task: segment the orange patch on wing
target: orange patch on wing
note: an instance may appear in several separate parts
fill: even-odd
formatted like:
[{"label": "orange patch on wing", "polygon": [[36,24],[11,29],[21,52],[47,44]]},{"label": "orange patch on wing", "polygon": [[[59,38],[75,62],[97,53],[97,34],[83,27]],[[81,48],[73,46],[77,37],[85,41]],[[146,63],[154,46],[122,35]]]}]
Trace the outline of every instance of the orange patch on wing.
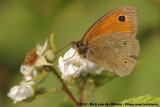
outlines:
[{"label": "orange patch on wing", "polygon": [[[130,21],[132,20],[129,20],[128,16],[121,12],[118,12],[114,14],[103,18],[101,19],[92,26],[85,35],[83,39],[83,42],[84,44],[93,39],[94,37],[99,36],[110,33],[118,32],[132,34],[133,32],[133,24],[134,22]],[[125,22],[121,21],[118,20],[119,16],[120,16],[123,15],[125,16]]]}]

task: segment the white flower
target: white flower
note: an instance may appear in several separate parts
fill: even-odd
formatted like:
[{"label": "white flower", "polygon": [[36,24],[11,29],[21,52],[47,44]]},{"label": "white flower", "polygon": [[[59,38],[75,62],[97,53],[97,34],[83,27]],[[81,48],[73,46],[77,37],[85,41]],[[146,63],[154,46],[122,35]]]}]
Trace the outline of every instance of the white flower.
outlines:
[{"label": "white flower", "polygon": [[86,59],[81,58],[74,48],[69,49],[65,54],[64,57],[60,57],[59,60],[59,64],[60,70],[62,73],[62,78],[66,80],[71,80],[69,79],[78,78],[76,77],[80,76],[81,73],[87,69],[88,70],[94,69],[95,68],[95,64],[90,61]]},{"label": "white flower", "polygon": [[54,53],[51,49],[47,49],[48,47],[48,40],[46,40],[46,41],[43,46],[42,46],[38,44],[36,48],[36,51],[37,55],[41,56],[45,56],[43,57],[47,58],[47,60],[51,61],[52,63],[55,57]]},{"label": "white flower", "polygon": [[[20,85],[15,86],[11,88],[9,93],[8,94],[9,97],[14,100],[14,104],[15,103],[19,101],[25,100],[34,96],[34,92],[36,87],[39,82],[45,78],[44,76],[42,77],[36,78],[38,75],[46,71],[42,68],[45,66],[53,66],[53,64],[51,63],[49,63],[54,60],[54,56],[53,51],[49,50],[48,48],[48,44],[47,39],[44,45],[45,46],[42,46],[38,45],[36,49],[31,50],[27,55],[24,62],[21,66],[20,68],[20,72],[24,75],[24,79],[22,84]],[[49,62],[47,61],[51,61]]]},{"label": "white flower", "polygon": [[46,65],[50,66],[54,65],[52,64],[47,62],[46,58],[48,58],[50,60],[54,60],[54,56],[53,51],[49,50],[47,50],[48,44],[48,42],[47,39],[43,46],[39,45],[37,45],[36,52],[38,56],[38,60],[36,61],[35,66],[48,66]]},{"label": "white flower", "polygon": [[[42,67],[47,66],[53,66],[53,64],[46,61],[49,60],[45,58],[48,57],[52,60],[54,59],[53,54],[50,53],[52,52],[48,53],[48,51],[49,51],[51,50],[47,50],[48,45],[47,40],[44,45],[44,46],[37,45],[37,46],[36,50],[34,50],[30,51],[26,57],[26,61],[25,59],[26,63],[25,61],[24,64],[22,64],[20,68],[20,72],[24,75],[24,79],[27,81],[31,80],[37,76],[37,75],[41,73],[38,70],[37,72],[37,68],[41,69]],[[35,85],[36,83],[35,81],[31,81],[29,82],[31,85]],[[47,55],[46,53],[47,52]]]},{"label": "white flower", "polygon": [[29,75],[30,73],[33,69],[34,68],[30,65],[21,65],[20,70],[21,73],[25,76]]},{"label": "white flower", "polygon": [[30,84],[24,83],[21,85],[17,85],[11,88],[9,94],[8,92],[8,97],[9,97],[14,100],[14,104],[20,101],[21,101],[25,100],[34,96],[34,88],[29,85]]},{"label": "white flower", "polygon": [[35,64],[36,67],[48,66],[52,66],[53,64],[47,62],[46,58],[43,56],[39,56],[39,57]]}]

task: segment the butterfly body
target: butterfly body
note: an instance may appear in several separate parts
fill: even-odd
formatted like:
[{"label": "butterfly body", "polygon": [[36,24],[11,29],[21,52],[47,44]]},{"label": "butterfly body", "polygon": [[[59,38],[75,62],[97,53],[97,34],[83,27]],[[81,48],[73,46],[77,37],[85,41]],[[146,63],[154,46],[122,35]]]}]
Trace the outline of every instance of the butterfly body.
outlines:
[{"label": "butterfly body", "polygon": [[72,47],[76,49],[79,54],[80,55],[84,58],[86,58],[86,56],[88,49],[87,45],[89,44],[83,44],[83,41],[78,41],[76,42],[72,42]]},{"label": "butterfly body", "polygon": [[129,75],[133,70],[136,65],[137,61],[139,57],[139,53],[140,49],[138,40],[135,38],[137,30],[137,18],[138,20],[137,12],[136,8],[132,6],[124,6],[126,7],[121,7],[114,10],[109,13],[108,13],[101,18],[94,24],[91,27],[86,33],[82,40],[81,40],[77,42],[72,42],[72,44],[73,48],[77,49],[77,52],[83,57],[93,62],[108,71],[113,72],[122,77]]}]

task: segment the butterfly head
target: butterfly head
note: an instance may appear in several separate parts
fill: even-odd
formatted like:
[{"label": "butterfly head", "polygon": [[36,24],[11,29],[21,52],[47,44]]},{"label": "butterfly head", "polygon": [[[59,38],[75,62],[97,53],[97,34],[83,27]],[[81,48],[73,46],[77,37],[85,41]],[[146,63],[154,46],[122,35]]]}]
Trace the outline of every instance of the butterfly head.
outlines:
[{"label": "butterfly head", "polygon": [[86,54],[88,49],[87,45],[84,45],[82,41],[80,41],[74,42],[76,41],[72,42],[72,47],[76,49],[79,54],[85,58],[86,58]]}]

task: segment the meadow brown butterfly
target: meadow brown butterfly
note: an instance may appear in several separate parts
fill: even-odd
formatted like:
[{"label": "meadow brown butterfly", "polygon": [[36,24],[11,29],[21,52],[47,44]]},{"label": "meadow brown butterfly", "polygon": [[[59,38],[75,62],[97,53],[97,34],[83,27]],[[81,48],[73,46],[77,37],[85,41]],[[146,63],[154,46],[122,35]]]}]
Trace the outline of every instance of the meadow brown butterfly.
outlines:
[{"label": "meadow brown butterfly", "polygon": [[137,10],[135,7],[131,6],[125,6],[116,9],[106,14],[93,24],[89,29],[84,36],[82,40],[76,42],[72,42],[72,45],[82,57],[87,59],[93,62],[108,71],[113,72],[122,77],[129,75],[133,70],[136,65],[137,61],[139,57],[139,53],[140,49],[138,40],[135,38],[137,31],[138,15]]}]

